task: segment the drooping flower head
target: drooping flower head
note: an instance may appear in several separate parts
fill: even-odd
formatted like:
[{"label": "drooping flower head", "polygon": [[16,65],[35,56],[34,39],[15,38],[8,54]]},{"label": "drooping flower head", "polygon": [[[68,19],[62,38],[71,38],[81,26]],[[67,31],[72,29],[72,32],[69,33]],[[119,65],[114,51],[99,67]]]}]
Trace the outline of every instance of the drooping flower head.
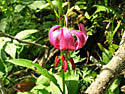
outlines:
[{"label": "drooping flower head", "polygon": [[[49,32],[49,39],[51,44],[56,48],[62,50],[72,50],[74,51],[79,49],[83,47],[83,46],[86,42],[87,41],[87,37],[84,26],[85,25],[81,24],[79,26],[80,31],[72,30],[67,29],[69,28],[64,27],[59,30],[58,30],[60,27],[60,25],[56,25],[51,28]],[[73,36],[74,34],[77,38],[76,42]]]},{"label": "drooping flower head", "polygon": [[[87,35],[85,31],[84,25],[83,24],[79,24],[79,30],[81,31],[74,30],[70,30],[66,27],[60,28],[60,25],[56,25],[51,28],[49,32],[49,39],[51,44],[56,48],[62,51],[65,50],[70,51],[74,51],[79,49],[83,47],[87,40]],[[63,55],[62,58],[63,64],[63,68],[65,72],[67,69],[67,64],[65,55]],[[58,58],[57,56],[55,59],[55,67],[57,66],[60,60],[59,56]],[[70,58],[71,65],[72,63],[72,68],[75,69],[75,65],[73,60],[70,56],[69,58]],[[74,35],[76,36],[77,40],[75,41]]]}]

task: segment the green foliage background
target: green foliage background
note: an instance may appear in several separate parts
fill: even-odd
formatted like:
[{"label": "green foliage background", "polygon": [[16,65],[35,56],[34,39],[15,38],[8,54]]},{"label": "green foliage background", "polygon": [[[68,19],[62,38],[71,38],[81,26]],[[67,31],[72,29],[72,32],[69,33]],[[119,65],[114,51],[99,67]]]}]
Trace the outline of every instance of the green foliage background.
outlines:
[{"label": "green foliage background", "polygon": [[[58,13],[58,0],[1,0],[0,3],[0,87],[1,85],[0,92],[4,92],[8,94],[62,94],[61,75],[60,73],[61,67],[54,68],[54,56],[59,55],[59,51],[54,48],[50,45],[48,37],[48,33],[50,28],[55,25],[60,23],[59,22],[57,15],[55,11]],[[124,31],[125,16],[124,11],[124,4],[123,0],[72,0],[63,0],[63,13],[67,15],[68,18],[69,28],[78,29],[78,23],[83,23],[86,29],[88,40],[84,47],[78,51],[74,52],[70,52],[70,53],[74,60],[76,65],[76,70],[74,71],[70,70],[65,74],[66,78],[66,90],[67,94],[84,94],[84,92],[94,80],[100,72],[102,66],[107,64],[111,59],[114,53],[118,49],[121,38]],[[119,75],[114,81],[109,88],[105,94],[118,94],[123,93],[120,88],[124,85],[123,83],[124,75]],[[29,79],[33,77],[35,85],[31,88],[33,89],[28,90],[24,93],[18,92],[13,89],[13,86],[25,80],[25,79]],[[74,91],[74,93],[71,92]]]}]

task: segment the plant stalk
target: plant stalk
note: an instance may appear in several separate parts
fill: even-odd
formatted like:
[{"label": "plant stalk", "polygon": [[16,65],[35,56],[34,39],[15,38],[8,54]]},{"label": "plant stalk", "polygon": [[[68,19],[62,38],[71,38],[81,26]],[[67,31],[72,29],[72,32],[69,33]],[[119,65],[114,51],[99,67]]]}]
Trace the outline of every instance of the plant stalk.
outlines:
[{"label": "plant stalk", "polygon": [[62,27],[63,23],[62,18],[63,13],[63,9],[62,4],[63,6],[63,1],[62,0],[58,0],[58,4],[59,14],[59,23]]},{"label": "plant stalk", "polygon": [[[62,94],[65,94],[65,74],[64,69],[61,70],[62,76],[62,84],[63,90]],[[64,52],[62,51],[60,52],[61,56],[62,56]],[[63,63],[61,59],[61,64],[63,67]]]},{"label": "plant stalk", "polygon": [[[63,1],[62,0],[58,0],[58,6],[59,12],[58,10],[59,14],[59,23],[62,27],[63,25],[63,18],[62,20],[63,13],[63,9],[62,4],[63,6]],[[63,94],[65,94],[65,76],[64,69],[62,69],[62,80],[63,90]],[[62,50],[61,52],[61,56],[63,54]],[[63,64],[62,59],[61,61],[62,66]]]},{"label": "plant stalk", "polygon": [[63,94],[65,94],[65,73],[63,68],[62,71],[62,78],[63,90]]}]

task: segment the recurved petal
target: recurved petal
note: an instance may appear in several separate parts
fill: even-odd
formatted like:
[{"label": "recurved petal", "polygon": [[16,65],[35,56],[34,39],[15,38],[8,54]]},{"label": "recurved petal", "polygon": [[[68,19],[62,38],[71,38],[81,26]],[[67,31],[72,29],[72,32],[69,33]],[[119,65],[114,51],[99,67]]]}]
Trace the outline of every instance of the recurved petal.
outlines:
[{"label": "recurved petal", "polygon": [[56,25],[52,27],[49,32],[49,40],[52,45],[56,48],[59,49],[59,45],[60,41],[58,38],[60,34],[60,30],[56,30],[61,27],[59,26],[61,25]]},{"label": "recurved petal", "polygon": [[85,28],[83,24],[79,24],[79,30],[83,33],[85,40],[86,42],[87,40],[87,36]]},{"label": "recurved petal", "polygon": [[74,33],[77,38],[76,42],[75,43],[75,50],[77,50],[83,47],[83,46],[86,42],[86,37],[88,36],[83,36],[85,35],[81,32],[74,30],[71,31],[73,35]]}]

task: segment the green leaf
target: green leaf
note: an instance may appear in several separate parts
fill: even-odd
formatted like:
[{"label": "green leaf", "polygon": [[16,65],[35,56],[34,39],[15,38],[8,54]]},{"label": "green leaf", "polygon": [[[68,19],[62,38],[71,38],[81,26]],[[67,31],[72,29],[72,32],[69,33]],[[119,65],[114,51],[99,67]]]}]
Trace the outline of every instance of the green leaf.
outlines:
[{"label": "green leaf", "polygon": [[69,73],[65,74],[66,83],[68,91],[68,94],[77,94],[78,92],[78,83],[79,75],[74,73],[72,70],[71,73]]},{"label": "green leaf", "polygon": [[20,32],[16,34],[15,38],[17,38],[21,40],[28,38],[31,34],[38,32],[38,30],[33,29],[35,30],[32,29],[30,30],[25,30]]},{"label": "green leaf", "polygon": [[46,86],[49,86],[50,84],[50,79],[42,75],[37,79],[36,85],[37,83],[37,85],[42,84]]},{"label": "green leaf", "polygon": [[75,64],[76,63],[81,62],[87,58],[81,58],[80,55],[76,55],[81,51],[77,50],[79,51],[75,51],[71,53],[71,57],[73,58]]},{"label": "green leaf", "polygon": [[48,3],[53,10],[56,16],[59,17],[59,16],[54,6],[52,1],[51,0],[47,0]]},{"label": "green leaf", "polygon": [[[58,90],[60,89],[56,87],[56,85],[51,82],[49,87],[46,89],[50,92],[52,92],[52,94],[62,94],[60,90]],[[59,75],[54,74],[54,76],[57,80],[62,90],[63,87],[62,86],[62,77]],[[65,84],[65,86],[66,92],[65,90],[66,93],[64,94],[68,94],[67,88]]]},{"label": "green leaf", "polygon": [[1,20],[0,25],[0,31],[5,32],[5,31],[7,24],[7,19],[5,18]]},{"label": "green leaf", "polygon": [[[39,8],[42,9],[47,8],[49,5],[49,3],[47,3],[43,5]],[[52,1],[53,6],[54,5],[58,5],[57,2],[58,1]],[[47,0],[47,1],[48,1],[49,0]],[[51,6],[52,6],[52,5],[51,4]]]},{"label": "green leaf", "polygon": [[17,49],[16,45],[15,45],[12,43],[8,43],[6,46],[5,50],[7,54],[8,54],[14,59],[16,55],[16,47]]},{"label": "green leaf", "polygon": [[114,31],[113,32],[112,36],[113,38],[115,34],[118,30],[120,26],[121,22],[122,21],[119,21]]},{"label": "green leaf", "polygon": [[102,11],[106,12],[110,12],[114,14],[123,20],[124,20],[122,16],[114,10],[111,8],[107,6],[99,5],[93,5],[92,8],[96,7],[97,8],[95,12],[93,13],[92,17],[97,13],[101,12]]},{"label": "green leaf", "polygon": [[17,94],[34,94],[31,92],[17,92]]},{"label": "green leaf", "polygon": [[[46,89],[51,92],[53,93],[51,94],[62,94],[59,89],[59,88],[56,87],[55,84],[54,84],[51,82],[49,87]],[[61,81],[61,80],[60,79],[60,81]]]},{"label": "green leaf", "polygon": [[[37,80],[36,86],[34,87],[32,91],[36,92],[34,91],[38,90],[38,92],[42,92],[39,94],[50,94],[48,93],[42,93],[44,89],[45,90],[48,92],[51,92],[53,94],[62,94],[58,87],[51,81],[50,83],[49,81],[49,86],[47,85],[48,86],[42,84],[47,81],[48,79],[49,78],[46,79],[46,78],[41,75]],[[57,80],[61,88],[62,88],[62,77],[61,79],[60,75],[58,75],[54,74],[54,76]],[[67,87],[66,90],[66,94],[68,94],[67,91]],[[45,82],[45,78],[46,80]],[[66,86],[66,85],[65,84],[65,86]]]},{"label": "green leaf", "polygon": [[82,74],[83,79],[90,74],[91,71],[87,69],[89,68],[85,67],[82,71],[83,75]]},{"label": "green leaf", "polygon": [[101,51],[105,51],[103,50],[105,49],[102,44],[98,43],[97,44]]},{"label": "green leaf", "polygon": [[[47,29],[51,28],[51,27],[53,23],[52,21],[45,21],[47,22],[43,22],[42,27],[41,25],[42,29]],[[51,18],[52,20],[52,17]]]},{"label": "green leaf", "polygon": [[[88,12],[85,12],[85,15],[87,19],[90,19],[91,18]],[[87,32],[88,33],[88,32]],[[87,35],[88,35],[88,34]]]},{"label": "green leaf", "polygon": [[78,1],[74,4],[77,5],[85,5],[87,3],[83,1]]},{"label": "green leaf", "polygon": [[104,48],[102,44],[98,43],[98,46],[102,52],[103,51],[108,57],[109,53],[109,49],[108,51],[106,48]]},{"label": "green leaf", "polygon": [[[53,6],[58,7],[58,1],[54,1],[48,0],[46,1],[50,3],[47,3],[43,1],[36,1],[28,6],[32,9],[37,9],[37,8],[41,9],[48,8],[49,4],[53,9],[55,7]],[[64,2],[62,6],[65,7],[68,3],[69,2]],[[39,6],[37,6],[37,3],[39,3]]]},{"label": "green leaf", "polygon": [[4,61],[1,59],[1,50],[0,53],[0,73],[1,71],[0,75],[1,73],[0,78],[2,77],[2,74],[3,76],[5,72],[6,73]]},{"label": "green leaf", "polygon": [[38,90],[37,89],[33,91],[33,94],[50,94],[52,93],[48,92],[46,88]]},{"label": "green leaf", "polygon": [[32,4],[28,5],[29,8],[35,10],[39,8],[44,7],[42,8],[46,7],[45,4],[46,6],[46,2],[44,1],[34,1]]},{"label": "green leaf", "polygon": [[107,6],[99,5],[95,5],[92,7],[96,7],[97,8],[95,12],[93,13],[95,14],[102,11],[109,12],[110,10],[110,8],[105,7]]},{"label": "green leaf", "polygon": [[21,2],[23,3],[21,4],[28,5],[34,2],[34,0],[22,0]]},{"label": "green leaf", "polygon": [[102,55],[103,63],[107,64],[108,63],[110,59],[108,55],[107,54],[103,52]]},{"label": "green leaf", "polygon": [[68,90],[68,94],[78,94],[78,81],[76,80],[67,80],[66,83]]},{"label": "green leaf", "polygon": [[[0,37],[0,44],[1,42],[10,42],[11,40],[10,38],[6,38],[6,37]],[[3,47],[3,45],[0,45],[0,48],[2,48]],[[2,47],[1,46],[2,46]]]},{"label": "green leaf", "polygon": [[2,49],[3,49],[3,47],[5,44],[4,40],[2,43],[0,40],[0,78],[2,78],[4,74],[8,73],[7,72],[6,67],[4,60],[4,56],[5,54]]},{"label": "green leaf", "polygon": [[112,56],[115,51],[119,46],[120,45],[115,44],[111,44],[109,47],[109,54],[110,52],[109,56]]},{"label": "green leaf", "polygon": [[23,59],[13,59],[11,60],[7,60],[7,61],[16,65],[17,65],[29,68],[36,71],[37,72],[50,79],[59,89],[61,92],[61,89],[58,83],[57,82],[56,78],[51,74],[49,73],[47,69],[42,69],[42,67],[38,64],[34,63],[36,64],[32,63],[32,61],[31,60]]},{"label": "green leaf", "polygon": [[39,90],[49,87],[47,86],[43,86],[45,85],[38,83],[40,84],[38,84],[34,87],[33,88],[31,91],[35,91],[36,89]]},{"label": "green leaf", "polygon": [[91,76],[86,76],[83,80],[88,83],[92,83],[93,79],[93,77]]},{"label": "green leaf", "polygon": [[16,5],[14,12],[19,12],[24,8],[26,7],[23,5]]},{"label": "green leaf", "polygon": [[108,4],[108,0],[104,0],[105,6],[109,5]]},{"label": "green leaf", "polygon": [[80,10],[79,6],[77,5],[75,6],[71,7],[73,8],[68,9],[67,13],[66,14],[67,16],[76,17],[77,15],[77,13],[72,10],[76,9],[74,10]]},{"label": "green leaf", "polygon": [[116,90],[119,85],[121,80],[122,79],[115,79],[113,83],[111,85],[109,89],[110,90],[112,91],[110,92],[114,92],[115,90],[115,88]]}]

